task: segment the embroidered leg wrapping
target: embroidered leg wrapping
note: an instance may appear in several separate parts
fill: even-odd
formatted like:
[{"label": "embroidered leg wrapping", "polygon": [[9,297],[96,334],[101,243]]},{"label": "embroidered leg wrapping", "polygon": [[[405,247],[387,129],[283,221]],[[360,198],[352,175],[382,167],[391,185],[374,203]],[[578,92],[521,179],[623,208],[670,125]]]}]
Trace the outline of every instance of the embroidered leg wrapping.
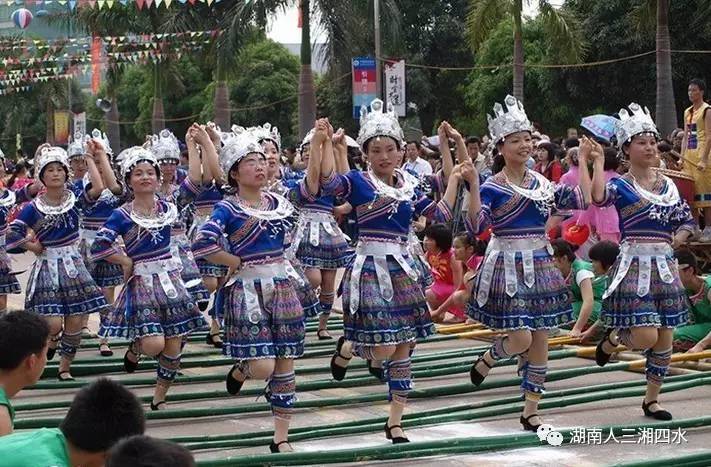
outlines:
[{"label": "embroidered leg wrapping", "polygon": [[544,384],[547,371],[547,365],[536,365],[529,362],[522,371],[522,380],[521,387],[528,397],[529,392],[540,397],[544,392]]},{"label": "embroidered leg wrapping", "polygon": [[403,404],[405,404],[409,393],[412,389],[411,366],[411,362],[410,358],[399,360],[392,360],[385,363],[388,381],[389,395],[389,400]]},{"label": "embroidered leg wrapping", "polygon": [[671,349],[663,351],[657,351],[650,349],[646,351],[646,364],[645,368],[647,383],[661,386],[671,361],[672,350]]},{"label": "embroidered leg wrapping", "polygon": [[275,418],[287,421],[291,419],[291,415],[293,411],[293,406],[296,400],[295,390],[296,388],[294,371],[287,373],[274,373],[269,382],[269,386],[268,397],[271,404],[272,413]]},{"label": "embroidered leg wrapping", "polygon": [[168,388],[174,380],[180,367],[181,354],[174,356],[169,356],[162,352],[158,355],[157,384]]},{"label": "embroidered leg wrapping", "polygon": [[335,296],[335,292],[329,293],[321,292],[319,298],[321,312],[320,314],[324,316],[329,316],[331,312],[333,305],[333,301]]},{"label": "embroidered leg wrapping", "polygon": [[374,357],[374,346],[368,346],[358,343],[354,343],[352,349],[352,353],[366,360],[379,360]]},{"label": "embroidered leg wrapping", "polygon": [[81,341],[81,331],[71,334],[65,331],[62,335],[61,339],[60,348],[60,352],[63,358],[65,358],[72,362],[76,354],[78,348]]},{"label": "embroidered leg wrapping", "polygon": [[506,337],[501,337],[496,339],[492,345],[489,350],[492,358],[497,361],[509,358],[513,355],[507,351],[505,347],[505,342],[509,339]]}]

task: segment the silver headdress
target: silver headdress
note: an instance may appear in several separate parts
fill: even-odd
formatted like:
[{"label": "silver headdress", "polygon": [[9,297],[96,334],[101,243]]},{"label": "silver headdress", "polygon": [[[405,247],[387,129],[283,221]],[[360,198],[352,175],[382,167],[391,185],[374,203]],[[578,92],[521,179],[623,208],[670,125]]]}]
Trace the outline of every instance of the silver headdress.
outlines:
[{"label": "silver headdress", "polygon": [[652,133],[659,139],[659,133],[647,107],[642,108],[638,103],[632,103],[628,105],[629,111],[623,107],[619,112],[619,119],[615,124],[615,132],[618,146],[621,147],[626,143],[630,142],[633,137],[642,133]]},{"label": "silver headdress", "polygon": [[74,139],[70,143],[67,148],[67,154],[70,159],[74,157],[80,157],[86,155],[86,137],[80,132],[76,132],[74,135]]},{"label": "silver headdress", "polygon": [[55,146],[42,148],[35,163],[37,174],[41,175],[45,167],[50,163],[57,162],[63,165],[68,172],[70,170],[67,153],[63,148]]},{"label": "silver headdress", "polygon": [[140,146],[133,146],[135,147],[128,148],[124,150],[118,155],[117,160],[120,166],[122,176],[125,180],[126,177],[137,164],[141,162],[147,162],[154,166],[158,177],[160,178],[160,171],[157,160],[151,151]]},{"label": "silver headdress", "polygon": [[5,155],[3,151],[2,150],[1,148],[0,150],[0,159],[3,160],[5,159]]},{"label": "silver headdress", "polygon": [[299,151],[302,152],[305,146],[310,144],[312,140],[315,133],[315,129],[313,128],[311,129],[310,129],[308,133],[307,133],[299,146]]},{"label": "silver headdress", "polygon": [[399,146],[404,139],[404,136],[396,114],[395,113],[392,104],[388,103],[386,111],[383,108],[384,104],[382,100],[378,99],[374,99],[370,105],[371,110],[369,113],[366,106],[361,106],[360,129],[357,140],[357,142],[365,153],[365,143],[374,137],[385,136],[394,139]]},{"label": "silver headdress", "polygon": [[177,139],[171,131],[164,129],[157,135],[153,135],[151,139],[151,144],[150,148],[158,162],[165,162],[174,161],[179,164],[180,158],[180,148]]},{"label": "silver headdress", "polygon": [[231,133],[223,134],[223,146],[220,155],[220,163],[226,177],[229,177],[229,172],[234,165],[251,153],[256,153],[264,155],[264,151],[261,145],[252,133],[242,127],[234,125]]},{"label": "silver headdress", "polygon": [[91,138],[100,143],[103,147],[107,155],[113,155],[113,151],[111,147],[110,148],[110,143],[106,134],[97,129],[93,129],[91,133]]},{"label": "silver headdress", "polygon": [[281,147],[281,136],[277,127],[275,125],[274,127],[269,123],[264,123],[262,126],[251,127],[247,129],[260,143],[266,140],[272,141],[276,146],[278,152]]},{"label": "silver headdress", "polygon": [[497,144],[507,136],[517,132],[526,131],[532,132],[533,128],[526,114],[522,103],[513,96],[507,95],[504,101],[508,111],[505,111],[502,105],[497,102],[494,106],[494,116],[487,115],[488,125],[489,130],[492,140],[492,144]]}]

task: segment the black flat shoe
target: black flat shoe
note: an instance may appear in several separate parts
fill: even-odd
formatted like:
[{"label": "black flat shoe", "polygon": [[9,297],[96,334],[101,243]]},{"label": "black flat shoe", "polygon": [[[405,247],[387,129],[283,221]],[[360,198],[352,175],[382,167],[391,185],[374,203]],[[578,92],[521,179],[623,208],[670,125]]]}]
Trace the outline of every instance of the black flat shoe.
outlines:
[{"label": "black flat shoe", "polygon": [[367,365],[369,373],[375,377],[377,379],[382,382],[386,382],[384,367],[374,367],[372,364],[372,360],[367,360]]},{"label": "black flat shoe", "polygon": [[530,419],[536,417],[538,417],[538,414],[532,414],[531,416],[525,417],[521,416],[520,418],[520,422],[522,425],[524,430],[527,431],[537,432],[537,429],[542,425],[540,424],[534,425],[530,423]]},{"label": "black flat shoe", "polygon": [[671,413],[665,410],[658,410],[653,412],[648,408],[652,405],[659,402],[655,400],[648,403],[643,401],[642,407],[645,416],[653,418],[657,420],[668,421],[672,420],[672,416]]},{"label": "black flat shoe", "polygon": [[215,339],[220,337],[220,333],[219,332],[217,333],[209,333],[206,337],[206,344],[211,345],[216,348],[221,349],[223,346],[223,342],[220,340]]},{"label": "black flat shoe", "polygon": [[327,329],[318,329],[317,334],[318,340],[333,340],[333,337],[329,334]]},{"label": "black flat shoe", "polygon": [[134,356],[139,357],[130,347],[129,348],[124,355],[123,362],[124,368],[127,373],[131,373],[135,372],[138,367],[139,363],[138,361],[133,361],[128,358],[129,353],[133,354]]},{"label": "black flat shoe", "polygon": [[476,368],[479,363],[483,362],[485,366],[491,369],[493,368],[486,360],[482,354],[474,363],[471,367],[470,372],[470,377],[471,381],[474,385],[478,387],[482,383],[486,376],[481,374]]},{"label": "black flat shoe", "polygon": [[233,365],[229,371],[226,377],[226,389],[229,394],[234,395],[238,395],[245,381],[240,381],[233,377],[233,371],[237,369],[239,365]]},{"label": "black flat shoe", "polygon": [[156,403],[155,404],[152,400],[150,404],[150,409],[153,411],[157,411],[161,410],[160,407],[162,405],[166,404],[166,402],[167,401],[163,400]]},{"label": "black flat shoe", "polygon": [[403,436],[397,437],[393,437],[391,432],[393,428],[398,428],[402,429],[401,425],[388,426],[387,420],[384,428],[386,439],[391,440],[393,445],[394,444],[406,443],[410,442],[409,439]]},{"label": "black flat shoe", "polygon": [[278,443],[276,443],[272,441],[269,446],[271,453],[280,453],[279,446],[283,444],[289,444],[288,440],[284,441],[282,441]]},{"label": "black flat shoe", "polygon": [[607,354],[603,349],[604,342],[608,342],[613,345],[609,338],[612,332],[612,328],[606,332],[606,333],[601,341],[596,345],[595,359],[598,366],[602,367],[606,365],[609,361],[612,354]]},{"label": "black flat shoe", "polygon": [[109,357],[113,356],[114,352],[110,348],[108,344],[101,344],[99,348],[100,350],[100,355],[103,357]]},{"label": "black flat shoe", "polygon": [[[61,382],[71,381],[75,381],[75,380],[71,375],[69,371],[60,371],[57,375],[57,380]],[[69,375],[66,377],[62,376],[64,375]]]},{"label": "black flat shoe", "polygon": [[341,349],[345,342],[345,338],[342,336],[338,339],[336,350],[331,360],[330,365],[332,375],[334,379],[338,381],[342,381],[345,376],[347,371],[347,367],[342,367],[336,364],[336,359],[340,358],[344,360],[349,361],[352,357],[345,358],[341,353]]},{"label": "black flat shoe", "polygon": [[54,358],[57,349],[55,348],[48,347],[47,352],[47,360],[51,360]]}]

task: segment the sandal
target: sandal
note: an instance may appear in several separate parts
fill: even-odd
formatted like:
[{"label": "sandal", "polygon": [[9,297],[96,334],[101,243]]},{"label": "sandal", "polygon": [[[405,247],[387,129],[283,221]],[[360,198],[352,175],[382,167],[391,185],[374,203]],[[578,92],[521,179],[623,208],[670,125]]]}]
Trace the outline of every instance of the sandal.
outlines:
[{"label": "sandal", "polygon": [[[131,373],[135,372],[138,367],[140,355],[135,352],[132,345],[130,345],[125,354],[123,360],[124,368],[127,373]],[[128,358],[129,353],[133,354],[137,359],[135,362]]]},{"label": "sandal", "polygon": [[537,432],[537,429],[543,424],[532,425],[529,420],[535,417],[538,417],[538,414],[533,414],[527,417],[520,416],[520,422],[523,426],[524,431],[528,431]]},{"label": "sandal", "polygon": [[331,371],[332,375],[335,380],[339,381],[343,380],[346,374],[347,370],[347,366],[343,367],[336,364],[336,359],[340,358],[349,362],[352,357],[346,357],[341,354],[342,347],[345,342],[345,337],[341,336],[337,343],[336,351],[332,357],[330,364]]},{"label": "sandal", "polygon": [[610,336],[613,330],[612,328],[606,332],[601,341],[597,344],[596,349],[595,356],[595,360],[598,366],[602,367],[606,365],[609,361],[612,355],[607,353],[603,349],[604,343],[607,342],[611,345],[615,346],[610,340]]},{"label": "sandal", "polygon": [[333,338],[329,333],[327,329],[319,329],[316,334],[318,338],[318,340],[332,340]]},{"label": "sandal", "polygon": [[[283,451],[280,451],[279,446],[283,444],[287,444],[291,447],[288,440],[287,440],[276,443],[272,441],[270,444],[270,449],[271,453],[280,453]],[[287,452],[292,452],[290,451],[284,451]]]},{"label": "sandal", "polygon": [[668,421],[673,419],[672,414],[668,411],[661,409],[656,411],[652,411],[648,408],[654,404],[658,404],[658,400],[654,400],[647,403],[643,401],[642,407],[645,416],[653,418],[657,420]]},{"label": "sandal", "polygon": [[226,389],[229,394],[233,395],[237,395],[240,391],[246,380],[240,381],[236,379],[233,375],[234,370],[239,370],[239,364],[236,364],[231,367],[226,377]]},{"label": "sandal", "polygon": [[223,346],[223,341],[222,341],[220,336],[220,332],[215,333],[209,333],[206,337],[206,344],[211,345],[216,348],[221,349]]},{"label": "sandal", "polygon": [[401,425],[397,425],[389,426],[386,420],[384,428],[386,439],[391,440],[393,445],[394,444],[406,443],[410,442],[408,438],[403,436],[393,437],[392,434],[392,429],[399,428],[404,432]]},{"label": "sandal", "polygon": [[[74,381],[75,381],[75,378],[71,375],[70,371],[66,370],[67,371],[62,371],[58,372],[57,376],[57,380],[61,382]],[[63,377],[63,375],[68,375],[68,377]]]},{"label": "sandal", "polygon": [[477,359],[471,367],[470,372],[470,377],[471,381],[474,385],[478,387],[484,380],[488,374],[484,375],[479,372],[476,367],[480,362],[490,369],[494,367],[488,363],[484,357],[485,353]]},{"label": "sandal", "polygon": [[163,400],[156,403],[155,404],[152,400],[150,404],[150,409],[153,411],[157,411],[161,410],[160,407],[165,404],[167,403],[165,402],[167,401]]},{"label": "sandal", "polygon": [[103,357],[109,357],[113,356],[114,352],[110,348],[108,343],[101,343],[99,347],[100,355]]}]

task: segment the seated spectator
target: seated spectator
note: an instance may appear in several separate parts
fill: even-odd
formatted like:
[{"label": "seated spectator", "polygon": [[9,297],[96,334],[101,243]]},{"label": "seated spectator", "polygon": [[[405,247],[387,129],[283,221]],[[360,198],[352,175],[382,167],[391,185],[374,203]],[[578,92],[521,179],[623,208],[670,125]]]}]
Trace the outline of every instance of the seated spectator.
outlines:
[{"label": "seated spectator", "polygon": [[49,328],[45,320],[37,314],[23,311],[14,311],[0,315],[0,436],[11,434],[13,430],[14,411],[10,401],[22,388],[35,384],[40,378],[47,362],[47,349],[49,333]]},{"label": "seated spectator", "polygon": [[683,249],[675,251],[674,255],[678,262],[679,276],[689,297],[690,309],[690,315],[689,324],[675,328],[673,336],[673,348],[674,352],[685,351],[691,353],[702,352],[711,345],[711,276],[701,277],[697,259],[691,251]]},{"label": "seated spectator", "polygon": [[444,314],[448,311],[456,316],[460,322],[465,320],[463,309],[455,307],[448,310],[440,309],[441,305],[458,289],[462,281],[463,270],[462,265],[455,257],[452,248],[452,234],[450,228],[442,224],[433,224],[425,229],[424,247],[427,261],[434,279],[434,284],[426,290],[425,296],[430,307],[433,320],[442,321]]},{"label": "seated spectator", "polygon": [[558,146],[548,142],[540,142],[536,149],[537,162],[535,168],[535,170],[545,176],[550,181],[556,183],[560,181],[562,174],[562,166],[558,159],[561,150]]},{"label": "seated spectator", "polygon": [[136,435],[119,441],[109,452],[105,467],[192,467],[196,465],[192,454],[189,450],[178,444],[169,441],[141,435]]},{"label": "seated spectator", "polygon": [[64,467],[100,467],[104,466],[109,449],[121,439],[131,435],[142,434],[145,430],[144,412],[139,401],[134,394],[118,382],[103,378],[83,388],[77,393],[66,416],[58,428],[44,429],[8,435],[0,438],[0,464],[4,467],[47,467],[51,466]]},{"label": "seated spectator", "polygon": [[[599,286],[602,291],[603,295],[609,281],[608,273],[619,255],[620,249],[617,243],[608,240],[604,240],[593,245],[589,252],[589,256],[595,276],[593,283],[594,292]],[[581,343],[590,343],[598,341],[603,337],[604,329],[600,321],[597,321],[582,334]]]}]

